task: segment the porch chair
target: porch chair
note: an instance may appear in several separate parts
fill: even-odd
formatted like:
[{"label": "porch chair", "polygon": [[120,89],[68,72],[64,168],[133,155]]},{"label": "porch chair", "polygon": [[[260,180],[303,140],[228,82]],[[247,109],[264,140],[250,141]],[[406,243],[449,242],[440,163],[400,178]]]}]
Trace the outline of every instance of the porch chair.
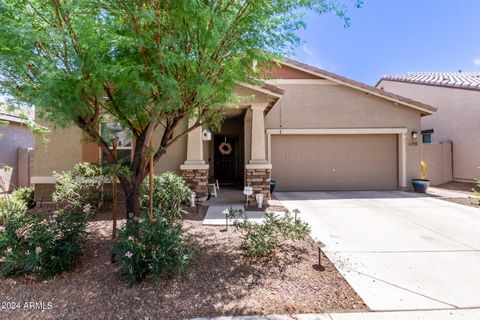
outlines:
[{"label": "porch chair", "polygon": [[211,194],[215,197],[219,196],[218,195],[217,190],[221,189],[219,188],[219,184],[218,179],[214,179],[216,180],[213,182],[208,184],[209,189],[212,188],[212,190],[213,190]]}]

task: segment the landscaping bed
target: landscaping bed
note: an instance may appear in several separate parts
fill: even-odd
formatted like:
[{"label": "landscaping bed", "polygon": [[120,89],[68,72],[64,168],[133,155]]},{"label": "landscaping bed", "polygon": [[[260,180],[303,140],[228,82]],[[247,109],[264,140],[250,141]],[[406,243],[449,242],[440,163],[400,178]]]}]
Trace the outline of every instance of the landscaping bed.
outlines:
[{"label": "landscaping bed", "polygon": [[[124,283],[111,262],[110,253],[113,243],[110,239],[111,223],[107,214],[99,215],[88,226],[89,236],[84,254],[75,270],[44,281],[27,278],[0,279],[0,301],[20,303],[22,308],[15,311],[1,310],[2,318],[22,319],[26,318],[113,319],[136,319],[141,318],[178,319],[227,315],[278,314],[309,313],[331,311],[366,311],[367,307],[334,267],[326,258],[321,258],[326,269],[322,273],[314,268],[318,261],[318,251],[312,239],[287,243],[275,257],[264,262],[252,262],[245,259],[239,247],[240,235],[231,229],[222,232],[223,227],[203,226],[202,221],[207,207],[200,207],[198,211],[193,207],[183,221],[183,226],[190,243],[196,251],[194,260],[185,275],[163,280],[148,279],[140,284],[130,287]],[[44,302],[45,310],[23,309],[24,302]],[[47,308],[50,301],[52,309]]]},{"label": "landscaping bed", "polygon": [[464,193],[467,197],[441,197],[440,199],[447,201],[469,206],[480,208],[480,203],[479,198],[475,196],[473,190],[477,190],[479,189],[477,185],[473,183],[459,182],[452,181],[435,187],[437,188]]}]

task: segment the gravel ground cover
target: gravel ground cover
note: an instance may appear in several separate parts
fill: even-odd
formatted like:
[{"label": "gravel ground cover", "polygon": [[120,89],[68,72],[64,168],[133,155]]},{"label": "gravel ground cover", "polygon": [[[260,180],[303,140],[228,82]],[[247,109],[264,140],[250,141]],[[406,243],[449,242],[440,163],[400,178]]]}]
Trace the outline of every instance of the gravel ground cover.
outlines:
[{"label": "gravel ground cover", "polygon": [[[202,225],[202,220],[206,212],[206,207],[200,207],[198,211],[193,208],[183,221],[183,227],[190,242],[195,249],[195,259],[185,275],[163,280],[149,279],[142,284],[129,287],[121,279],[110,259],[111,239],[111,222],[107,214],[97,216],[89,225],[89,239],[86,244],[84,256],[75,270],[48,280],[40,280],[28,278],[0,279],[0,302],[4,304],[0,310],[0,319],[179,319],[228,315],[281,314],[328,312],[367,311],[366,306],[326,257],[321,257],[326,270],[322,272],[317,270],[318,251],[312,238],[300,242],[288,243],[270,261],[254,262],[246,260],[239,249],[240,235],[231,228],[227,231],[220,227]],[[5,310],[9,304],[16,303],[16,310]]]}]

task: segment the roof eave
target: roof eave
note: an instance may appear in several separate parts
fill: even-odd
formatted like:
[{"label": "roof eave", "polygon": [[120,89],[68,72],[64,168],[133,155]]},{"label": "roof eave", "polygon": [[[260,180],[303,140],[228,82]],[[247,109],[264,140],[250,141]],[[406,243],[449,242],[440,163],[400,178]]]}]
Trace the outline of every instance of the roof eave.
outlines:
[{"label": "roof eave", "polygon": [[438,110],[436,108],[425,104],[405,97],[400,96],[390,92],[384,91],[380,89],[343,77],[316,67],[305,64],[291,59],[285,58],[285,60],[276,60],[276,62],[301,71],[336,82],[355,89],[389,100],[410,108],[416,109],[420,111],[422,116],[431,115]]}]

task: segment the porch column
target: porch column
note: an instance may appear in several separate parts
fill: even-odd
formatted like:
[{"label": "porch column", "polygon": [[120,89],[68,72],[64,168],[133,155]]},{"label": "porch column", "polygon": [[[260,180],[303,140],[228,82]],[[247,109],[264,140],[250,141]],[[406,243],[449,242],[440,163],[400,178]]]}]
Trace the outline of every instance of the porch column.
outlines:
[{"label": "porch column", "polygon": [[[187,138],[187,155],[186,159],[184,163],[186,165],[205,165],[205,161],[203,158],[203,146],[202,129],[201,125],[188,133]],[[193,126],[197,120],[192,118],[189,122],[189,127]]]},{"label": "porch column", "polygon": [[266,156],[265,131],[264,116],[264,112],[267,106],[266,103],[251,104],[252,116],[252,124],[251,147],[251,158],[249,162],[251,164],[268,164]]},{"label": "porch column", "polygon": [[402,133],[398,135],[398,164],[399,186],[400,190],[407,190],[406,168],[406,133]]},{"label": "porch column", "polygon": [[267,106],[267,103],[257,103],[251,105],[252,114],[251,141],[251,156],[248,164],[245,165],[246,175],[246,185],[253,187],[254,194],[263,194],[263,201],[262,205],[265,205],[270,198],[270,190],[271,172],[272,166],[268,163],[266,155],[265,130],[264,117],[264,112]]},{"label": "porch column", "polygon": [[[209,166],[203,158],[203,148],[202,127],[200,126],[189,132],[187,136],[187,148],[186,159],[180,167],[183,177],[193,192],[195,192],[200,202],[205,201],[208,195],[208,172]],[[191,119],[189,122],[189,127],[193,126],[197,119]]]}]

